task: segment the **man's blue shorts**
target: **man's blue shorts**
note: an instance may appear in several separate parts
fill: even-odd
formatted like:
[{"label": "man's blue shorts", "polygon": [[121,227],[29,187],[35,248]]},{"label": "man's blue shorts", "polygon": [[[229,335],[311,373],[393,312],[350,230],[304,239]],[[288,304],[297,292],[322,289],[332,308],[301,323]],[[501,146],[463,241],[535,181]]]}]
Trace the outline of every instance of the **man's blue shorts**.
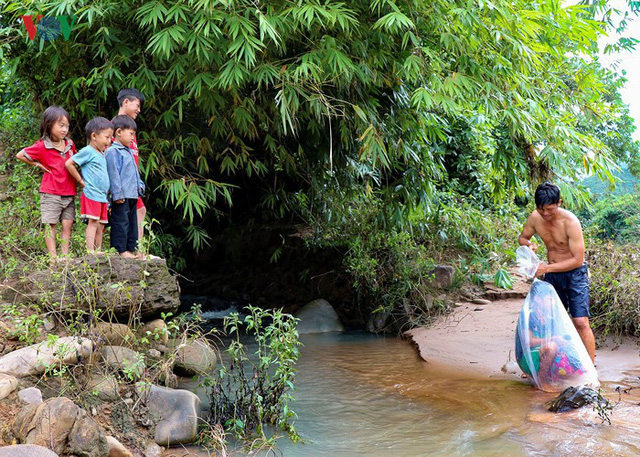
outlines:
[{"label": "man's blue shorts", "polygon": [[563,304],[569,311],[572,318],[583,317],[590,317],[589,306],[589,281],[587,271],[587,265],[586,264],[576,269],[570,271],[558,273],[546,273],[544,279],[547,282],[553,285]]}]

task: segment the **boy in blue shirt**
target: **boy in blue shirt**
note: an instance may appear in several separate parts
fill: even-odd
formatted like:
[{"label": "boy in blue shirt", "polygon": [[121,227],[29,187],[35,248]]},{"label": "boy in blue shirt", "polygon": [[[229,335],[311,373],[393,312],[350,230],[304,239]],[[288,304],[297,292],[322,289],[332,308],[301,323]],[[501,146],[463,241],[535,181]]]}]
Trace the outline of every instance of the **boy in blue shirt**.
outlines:
[{"label": "boy in blue shirt", "polygon": [[[65,166],[71,175],[80,185],[83,189],[81,197],[81,218],[89,219],[86,231],[86,246],[88,251],[94,253],[100,253],[102,245],[102,235],[105,225],[108,221],[107,204],[107,197],[109,189],[109,177],[104,152],[111,143],[113,134],[113,124],[104,117],[97,117],[90,120],[85,128],[89,144],[65,162]],[[78,172],[79,167],[83,175]]]},{"label": "boy in blue shirt", "polygon": [[137,205],[139,197],[143,195],[145,187],[142,181],[135,161],[134,152],[131,148],[137,128],[135,121],[128,115],[118,115],[112,121],[115,132],[114,144],[105,151],[105,156],[110,183],[110,190],[112,203],[111,226],[111,247],[115,248],[121,256],[129,258],[137,258],[135,253],[138,237]]}]

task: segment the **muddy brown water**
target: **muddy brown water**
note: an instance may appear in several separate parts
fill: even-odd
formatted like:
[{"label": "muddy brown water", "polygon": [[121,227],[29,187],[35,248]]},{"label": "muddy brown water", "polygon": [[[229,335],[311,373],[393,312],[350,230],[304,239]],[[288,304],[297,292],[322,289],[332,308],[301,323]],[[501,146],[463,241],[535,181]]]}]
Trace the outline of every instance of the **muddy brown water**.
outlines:
[{"label": "muddy brown water", "polygon": [[[304,344],[298,366],[296,399],[292,406],[299,416],[295,424],[297,431],[306,439],[306,444],[295,444],[285,438],[279,439],[277,445],[283,456],[477,456],[640,455],[640,372],[623,372],[616,382],[603,384],[604,395],[615,402],[622,400],[611,415],[612,425],[603,424],[591,407],[564,414],[551,414],[544,409],[544,403],[555,395],[538,391],[518,379],[481,378],[433,367],[420,359],[414,346],[406,341],[363,334],[325,334],[321,335],[306,335],[301,338]],[[629,393],[616,393],[616,387],[627,389]]]}]

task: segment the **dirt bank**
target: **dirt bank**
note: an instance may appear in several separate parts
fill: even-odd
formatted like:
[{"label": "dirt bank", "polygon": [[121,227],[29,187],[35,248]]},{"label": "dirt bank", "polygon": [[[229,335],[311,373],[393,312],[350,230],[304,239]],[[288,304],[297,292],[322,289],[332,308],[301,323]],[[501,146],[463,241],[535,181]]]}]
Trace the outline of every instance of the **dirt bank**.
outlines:
[{"label": "dirt bank", "polygon": [[[459,372],[465,376],[494,377],[502,379],[519,379],[519,374],[506,374],[501,371],[502,366],[510,359],[514,361],[515,331],[519,311],[523,303],[523,299],[498,300],[486,305],[463,303],[450,314],[442,318],[430,328],[417,328],[406,333],[418,346],[421,357],[428,363],[445,370]],[[640,360],[637,340],[627,338],[617,345],[610,341],[599,344],[596,353],[596,364],[601,382],[621,382],[634,372],[640,372]]]}]

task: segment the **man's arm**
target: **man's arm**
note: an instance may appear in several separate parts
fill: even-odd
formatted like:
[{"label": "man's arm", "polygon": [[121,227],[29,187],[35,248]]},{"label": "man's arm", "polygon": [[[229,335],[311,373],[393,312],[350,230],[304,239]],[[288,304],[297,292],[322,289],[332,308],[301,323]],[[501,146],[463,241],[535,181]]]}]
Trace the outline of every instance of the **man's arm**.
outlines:
[{"label": "man's arm", "polygon": [[519,244],[522,246],[526,246],[530,247],[532,251],[536,252],[538,248],[536,244],[530,241],[532,237],[536,232],[533,222],[533,215],[530,215],[527,220],[523,229],[518,239]]},{"label": "man's arm", "polygon": [[566,272],[580,267],[584,264],[585,246],[582,230],[579,222],[577,218],[570,221],[567,227],[568,245],[572,257],[566,260],[549,264],[541,264],[536,274],[537,275],[548,273]]}]

